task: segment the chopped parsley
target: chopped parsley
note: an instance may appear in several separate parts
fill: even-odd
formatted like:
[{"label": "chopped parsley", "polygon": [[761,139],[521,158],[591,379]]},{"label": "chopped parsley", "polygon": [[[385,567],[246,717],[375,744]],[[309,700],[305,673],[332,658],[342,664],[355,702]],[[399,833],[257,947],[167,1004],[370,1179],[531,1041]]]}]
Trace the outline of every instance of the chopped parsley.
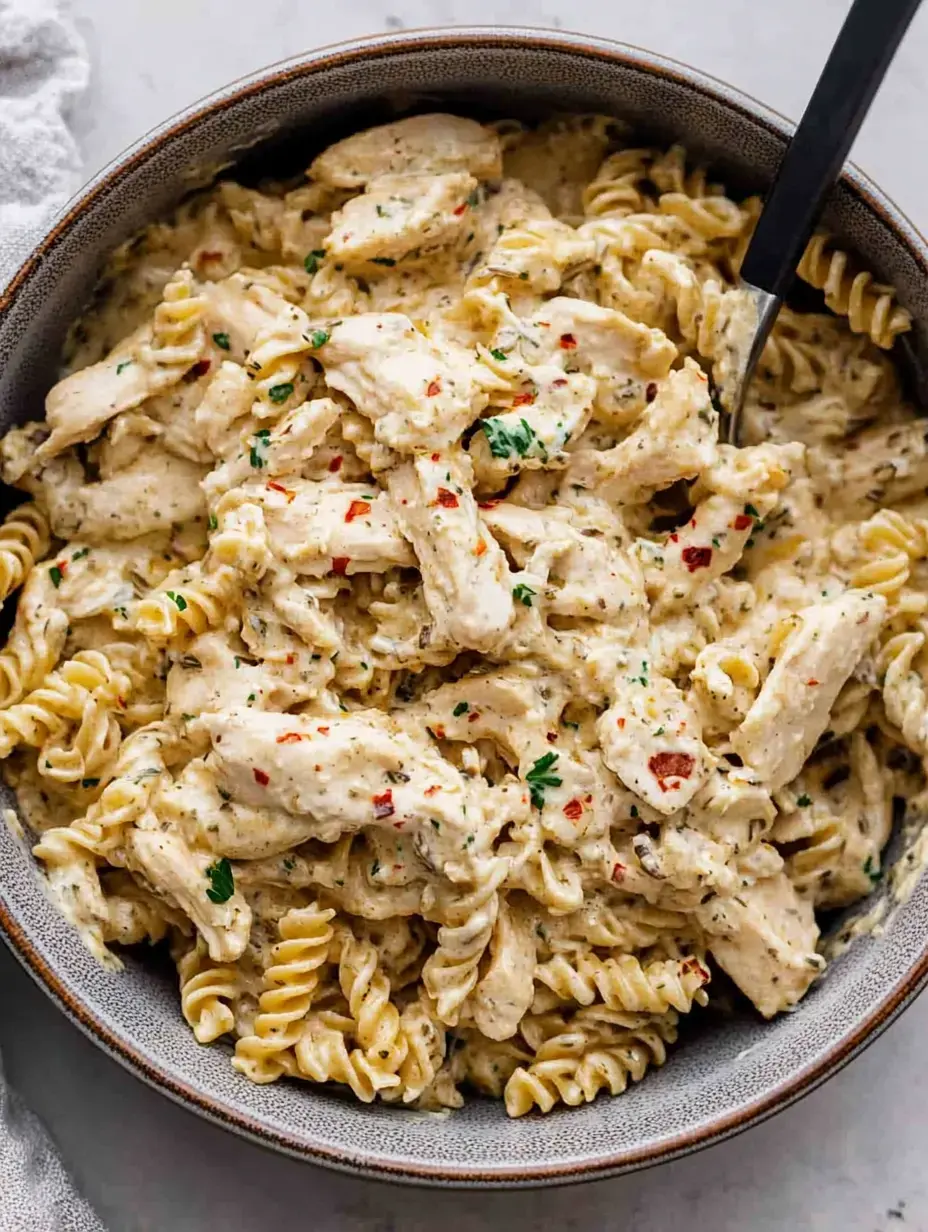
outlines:
[{"label": "chopped parsley", "polygon": [[208,520],[208,524],[209,530],[213,531],[218,529],[218,520],[215,514],[210,514]]},{"label": "chopped parsley", "polygon": [[751,504],[749,503],[744,505],[744,513],[756,519],[760,518],[759,511]]},{"label": "chopped parsley", "polygon": [[492,348],[490,351],[491,356],[496,360],[500,362],[505,362],[508,358],[507,353],[501,349],[497,348]]},{"label": "chopped parsley", "polygon": [[268,395],[271,401],[276,405],[282,405],[294,393],[294,384],[291,382],[283,382],[269,388]]},{"label": "chopped parsley", "polygon": [[491,417],[481,421],[479,425],[486,437],[492,456],[500,458],[509,458],[514,455],[525,456],[537,441],[536,433],[524,418],[520,419],[519,424],[515,426],[509,426],[500,417]]},{"label": "chopped parsley", "polygon": [[178,610],[182,612],[187,609],[188,605],[186,600],[183,595],[170,591],[167,592],[167,597],[174,602]]},{"label": "chopped parsley", "polygon": [[118,364],[116,370],[116,375],[118,376],[122,374],[125,369],[132,365],[134,361],[130,359],[130,360],[123,361]]},{"label": "chopped parsley", "polygon": [[206,892],[210,901],[217,904],[224,903],[232,897],[235,889],[232,869],[228,858],[222,857],[221,859],[207,868],[206,873],[210,885]]},{"label": "chopped parsley", "polygon": [[798,807],[807,807],[812,803],[811,798],[808,794],[803,793],[798,797],[796,802]]},{"label": "chopped parsley", "polygon": [[72,561],[76,561],[81,559],[89,555],[91,548],[83,548],[76,552],[72,556]]},{"label": "chopped parsley", "polygon": [[269,429],[260,429],[255,435],[252,440],[252,444],[250,450],[250,463],[252,467],[260,469],[264,467],[267,461],[267,452],[269,443],[270,433]]},{"label": "chopped parsley", "polygon": [[459,717],[466,713],[469,709],[469,704],[465,701],[460,701],[453,709],[453,717]]},{"label": "chopped parsley", "polygon": [[217,332],[212,335],[212,340],[216,346],[225,351],[230,351],[231,347],[229,335],[223,332]]},{"label": "chopped parsley", "polygon": [[472,207],[476,207],[480,202],[479,190],[476,187],[469,195],[466,202]]},{"label": "chopped parsley", "polygon": [[283,866],[286,871],[292,871],[295,867],[296,861],[291,857],[285,857],[283,861]]},{"label": "chopped parsley", "polygon": [[63,579],[63,573],[59,566],[55,565],[50,567],[49,572],[50,579],[54,587],[58,589]]},{"label": "chopped parsley", "polygon": [[330,333],[321,329],[313,332],[310,340],[313,348],[318,349],[328,342],[330,337]]},{"label": "chopped parsley", "polygon": [[304,259],[304,267],[307,273],[311,275],[315,274],[319,267],[319,262],[324,259],[326,254],[324,249],[317,249],[310,252]]},{"label": "chopped parsley", "polygon": [[549,773],[556,763],[559,755],[554,752],[549,752],[537,759],[525,777],[530,789],[531,800],[534,807],[542,809],[544,805],[544,792],[546,787],[560,787],[563,779]]},{"label": "chopped parsley", "polygon": [[512,592],[515,599],[526,607],[532,607],[532,599],[537,593],[523,582],[514,587]]}]

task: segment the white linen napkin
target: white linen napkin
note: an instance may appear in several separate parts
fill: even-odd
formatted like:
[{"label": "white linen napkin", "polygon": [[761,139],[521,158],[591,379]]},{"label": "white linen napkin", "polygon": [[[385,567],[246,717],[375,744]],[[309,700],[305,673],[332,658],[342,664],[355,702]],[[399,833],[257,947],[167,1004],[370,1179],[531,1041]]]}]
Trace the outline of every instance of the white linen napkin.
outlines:
[{"label": "white linen napkin", "polygon": [[[69,17],[67,0],[0,0],[0,286],[6,284],[41,230],[77,185],[82,167],[79,149],[66,123],[67,112],[86,87],[89,75],[88,51]],[[0,1064],[0,1228],[5,1232],[104,1232],[98,1218],[75,1189],[43,1127],[6,1085]]]}]

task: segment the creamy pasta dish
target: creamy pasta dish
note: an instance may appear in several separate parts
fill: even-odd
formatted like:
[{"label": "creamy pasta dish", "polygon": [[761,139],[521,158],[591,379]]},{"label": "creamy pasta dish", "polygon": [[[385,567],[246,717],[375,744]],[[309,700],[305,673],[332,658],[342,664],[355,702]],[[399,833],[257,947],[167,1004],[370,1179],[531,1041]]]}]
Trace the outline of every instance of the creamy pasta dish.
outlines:
[{"label": "creamy pasta dish", "polygon": [[15,623],[0,657],[0,755],[56,898],[103,962],[119,963],[109,946],[166,942],[178,968],[182,1014],[202,1045],[229,1037],[235,1069],[259,1084],[285,1077],[346,1086],[358,1099],[437,1109],[461,1104],[461,1086],[503,1099],[511,1116],[617,1093],[663,1062],[684,1014],[736,986],[765,1018],[793,1008],[824,969],[815,914],[863,899],[877,881],[894,817],[924,787],[920,760],[928,751],[928,448],[925,428],[904,404],[888,349],[912,322],[893,294],[821,234],[808,247],[799,273],[824,299],[818,313],[782,312],[748,397],[742,445],[721,444],[715,394],[732,360],[728,330],[740,261],[760,209],[757,199],[735,202],[676,148],[629,148],[618,123],[595,115],[556,118],[535,128],[426,114],[359,133],[324,150],[301,179],[251,188],[224,180],[120,248],[70,341],[67,373],[48,395],[44,420],[10,430],[2,444],[3,478],[27,494],[0,531],[0,593],[18,594]]}]

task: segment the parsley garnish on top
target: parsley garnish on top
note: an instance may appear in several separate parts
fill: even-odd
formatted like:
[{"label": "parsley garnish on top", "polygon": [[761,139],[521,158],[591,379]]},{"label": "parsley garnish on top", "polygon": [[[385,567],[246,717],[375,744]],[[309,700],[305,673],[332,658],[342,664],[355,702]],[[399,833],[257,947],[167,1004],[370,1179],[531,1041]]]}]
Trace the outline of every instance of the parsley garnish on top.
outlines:
[{"label": "parsley garnish on top", "polygon": [[310,252],[304,259],[304,267],[307,273],[311,275],[315,274],[319,267],[319,263],[325,256],[325,250],[321,249],[317,249]]},{"label": "parsley garnish on top", "polygon": [[527,607],[532,607],[532,599],[537,593],[524,583],[520,583],[514,587],[512,592],[515,599]]},{"label": "parsley garnish on top", "polygon": [[252,440],[252,444],[250,450],[250,463],[253,468],[263,468],[267,461],[267,451],[271,432],[267,429],[258,430]]},{"label": "parsley garnish on top", "polygon": [[223,857],[207,868],[206,873],[210,885],[206,892],[207,896],[213,903],[220,904],[229,900],[235,891],[233,872],[228,858]]},{"label": "parsley garnish on top", "polygon": [[525,456],[537,441],[536,433],[524,418],[520,419],[519,424],[515,426],[509,426],[500,417],[491,417],[481,421],[479,425],[486,437],[492,456],[500,458],[509,458],[514,455]]},{"label": "parsley garnish on top", "polygon": [[532,804],[538,809],[542,809],[545,801],[544,790],[548,787],[560,787],[563,779],[549,773],[556,763],[559,755],[553,752],[549,752],[537,759],[524,778],[529,785]]}]

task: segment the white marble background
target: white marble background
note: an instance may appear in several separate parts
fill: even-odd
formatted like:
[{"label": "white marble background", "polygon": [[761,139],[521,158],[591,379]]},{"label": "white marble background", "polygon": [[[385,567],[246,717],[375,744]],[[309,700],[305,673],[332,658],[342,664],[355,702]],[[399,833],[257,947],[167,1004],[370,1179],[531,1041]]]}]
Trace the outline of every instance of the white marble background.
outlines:
[{"label": "white marble background", "polygon": [[[144,1087],[97,1050],[60,1016],[3,952],[0,956],[0,1041],[12,1079],[51,1127],[76,1178],[114,1232],[256,1232],[260,1229],[312,1227],[316,1232],[480,1232],[486,1228],[662,1232],[684,1225],[688,1232],[807,1232],[928,1232],[928,1070],[924,1040],[928,1027],[928,998],[924,998],[861,1059],[794,1109],[730,1142],[674,1164],[630,1177],[567,1190],[512,1193],[420,1192],[327,1173],[266,1153],[200,1121]],[[484,22],[559,25],[647,46],[721,76],[794,118],[801,112],[848,0],[570,0],[346,0],[330,5],[298,0],[72,0],[94,58],[93,86],[76,122],[89,174],[164,116],[236,76],[310,47],[390,27]],[[858,141],[855,158],[924,229],[928,224],[928,10],[917,18]]]}]

